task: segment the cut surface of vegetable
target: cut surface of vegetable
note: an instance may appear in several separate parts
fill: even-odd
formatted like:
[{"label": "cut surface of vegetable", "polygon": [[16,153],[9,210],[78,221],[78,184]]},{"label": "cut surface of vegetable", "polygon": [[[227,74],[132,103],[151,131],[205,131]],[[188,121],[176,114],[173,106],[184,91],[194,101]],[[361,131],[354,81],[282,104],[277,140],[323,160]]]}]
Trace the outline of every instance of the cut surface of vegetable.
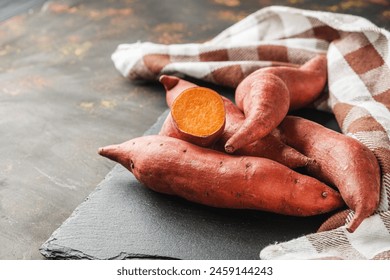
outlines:
[{"label": "cut surface of vegetable", "polygon": [[178,130],[186,136],[186,140],[192,143],[198,144],[201,146],[206,146],[217,140],[223,131],[225,123],[225,112],[224,103],[220,95],[216,92],[210,89],[202,87],[195,87],[184,90],[174,101],[171,108],[172,119]]}]

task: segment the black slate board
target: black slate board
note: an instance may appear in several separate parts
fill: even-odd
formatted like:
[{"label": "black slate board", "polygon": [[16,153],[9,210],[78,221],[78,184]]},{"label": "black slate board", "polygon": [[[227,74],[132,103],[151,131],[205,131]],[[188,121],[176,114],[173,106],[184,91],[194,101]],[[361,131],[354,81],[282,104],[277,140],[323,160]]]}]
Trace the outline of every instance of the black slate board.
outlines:
[{"label": "black slate board", "polygon": [[[289,240],[315,231],[322,222],[326,219],[327,215],[305,218],[292,217],[257,211],[218,209],[199,205],[174,197],[156,193],[144,187],[125,169],[121,165],[116,165],[103,181],[73,213],[52,235],[41,247],[40,251],[46,258],[55,259],[116,259],[139,258],[196,259],[258,259],[260,250],[270,244]],[[327,126],[337,130],[337,126],[331,115],[316,112],[316,120],[321,122]],[[145,134],[157,134],[168,112],[165,112],[158,120]],[[314,114],[309,111],[302,111],[299,115],[309,116]]]}]

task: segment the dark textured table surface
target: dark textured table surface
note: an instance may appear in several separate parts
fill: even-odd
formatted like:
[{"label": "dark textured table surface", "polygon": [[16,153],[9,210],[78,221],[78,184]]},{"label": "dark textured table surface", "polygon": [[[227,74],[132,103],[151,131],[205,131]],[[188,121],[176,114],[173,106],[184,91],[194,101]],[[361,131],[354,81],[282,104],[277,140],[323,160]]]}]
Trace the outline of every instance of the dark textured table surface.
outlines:
[{"label": "dark textured table surface", "polygon": [[[122,78],[113,67],[110,56],[118,44],[145,41],[168,43],[202,42],[211,38],[243,17],[265,6],[273,4],[354,14],[366,17],[381,27],[389,29],[390,15],[389,1],[383,0],[359,1],[315,1],[299,0],[271,1],[265,0],[241,1],[237,0],[167,1],[138,0],[94,1],[71,0],[57,1],[7,1],[0,3],[0,155],[0,259],[42,259],[39,248],[89,194],[113,167],[114,163],[99,157],[96,152],[99,146],[120,142],[143,134],[166,108],[162,86],[156,83],[134,84]],[[232,95],[231,90],[221,89],[228,96]]]}]

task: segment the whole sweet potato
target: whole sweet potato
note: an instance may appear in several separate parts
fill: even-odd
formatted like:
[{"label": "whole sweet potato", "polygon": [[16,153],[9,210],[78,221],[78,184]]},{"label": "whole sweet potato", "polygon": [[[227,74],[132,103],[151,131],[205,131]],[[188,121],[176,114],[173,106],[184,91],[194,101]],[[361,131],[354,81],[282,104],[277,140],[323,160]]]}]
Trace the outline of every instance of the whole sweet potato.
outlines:
[{"label": "whole sweet potato", "polygon": [[347,225],[347,229],[352,232],[358,227],[363,220],[372,214],[378,207],[380,191],[380,170],[378,162],[374,154],[360,142],[350,137],[324,127],[314,122],[299,117],[287,116],[283,121],[278,128],[282,139],[289,145],[316,161],[316,165],[312,165],[308,167],[308,172],[323,181],[331,184],[338,188],[342,197],[350,209],[354,210],[355,213],[352,221]]},{"label": "whole sweet potato", "polygon": [[137,179],[147,187],[158,192],[179,196],[190,201],[214,207],[245,209],[255,209],[288,215],[301,216],[309,216],[327,212],[342,206],[343,202],[338,192],[317,180],[311,177],[300,174],[276,162],[262,158],[229,155],[209,149],[197,146],[179,139],[156,135],[151,135],[133,139],[122,144],[99,148],[99,154],[120,163],[135,175]]}]

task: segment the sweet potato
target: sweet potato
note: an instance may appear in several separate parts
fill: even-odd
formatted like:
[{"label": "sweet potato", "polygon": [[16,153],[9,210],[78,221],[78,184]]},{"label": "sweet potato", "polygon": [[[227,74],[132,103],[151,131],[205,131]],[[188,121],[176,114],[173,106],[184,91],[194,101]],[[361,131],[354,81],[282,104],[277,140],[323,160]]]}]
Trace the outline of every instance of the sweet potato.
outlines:
[{"label": "sweet potato", "polygon": [[321,125],[299,117],[288,116],[283,121],[278,128],[281,137],[289,145],[316,161],[316,165],[310,166],[308,169],[309,174],[325,182],[333,185],[338,188],[339,192],[349,208],[355,212],[354,216],[351,222],[347,225],[347,229],[352,233],[357,228],[364,219],[372,214],[378,207],[380,191],[380,168],[377,160],[374,154],[360,142],[350,137],[324,127]]},{"label": "sweet potato", "polygon": [[[305,166],[313,163],[313,160],[305,156],[281,141],[271,133],[266,136],[251,143],[235,151],[234,154],[239,155],[263,157],[276,161],[291,168],[295,168]],[[225,106],[226,115],[225,128],[223,133],[217,142],[214,148],[220,151],[224,151],[224,147],[227,141],[242,125],[245,120],[245,116],[233,102],[222,96]]]},{"label": "sweet potato", "polygon": [[273,74],[258,74],[255,80],[249,82],[245,79],[237,88],[235,94],[236,105],[245,113],[245,120],[236,132],[230,138],[225,145],[225,152],[232,153],[236,150],[241,148],[269,134],[281,122],[288,112],[290,99],[288,89],[283,81]]},{"label": "sweet potato", "polygon": [[176,97],[172,104],[169,118],[173,125],[172,127],[176,134],[180,136],[179,138],[204,147],[212,145],[220,136],[224,130],[225,122],[225,113],[224,104],[220,95],[214,91],[210,89],[202,87],[193,87],[185,90]]},{"label": "sweet potato", "polygon": [[270,160],[256,157],[234,156],[194,145],[179,139],[156,135],[150,135],[133,139],[121,144],[104,147],[99,149],[99,154],[120,163],[130,171],[143,184],[154,191],[179,196],[190,201],[214,207],[264,210],[287,215],[302,216],[314,215],[330,211],[342,206],[343,202],[338,192],[317,180],[311,177],[300,174],[280,164]]},{"label": "sweet potato", "polygon": [[281,66],[264,68],[258,70],[252,73],[239,84],[235,92],[235,100],[238,107],[244,112],[246,119],[242,126],[227,142],[225,146],[226,152],[231,153],[255,140],[263,137],[272,131],[282,120],[289,110],[301,108],[313,102],[320,94],[325,86],[327,78],[327,63],[325,55],[318,55],[298,68]]}]

